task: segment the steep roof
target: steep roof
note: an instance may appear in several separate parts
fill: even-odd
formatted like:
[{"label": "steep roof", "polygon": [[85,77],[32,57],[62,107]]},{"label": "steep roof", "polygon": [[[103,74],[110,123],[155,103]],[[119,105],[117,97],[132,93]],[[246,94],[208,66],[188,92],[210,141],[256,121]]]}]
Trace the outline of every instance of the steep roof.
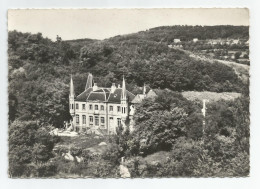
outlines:
[{"label": "steep roof", "polygon": [[76,97],[75,101],[85,102],[88,96],[93,90],[93,88],[89,88],[83,92]]},{"label": "steep roof", "polygon": [[145,97],[145,95],[143,94],[137,94],[131,102],[135,104],[139,103],[143,102],[142,101]]},{"label": "steep roof", "polygon": [[147,94],[147,98],[153,98],[157,97],[157,96],[159,92],[159,90],[155,89],[151,89]]},{"label": "steep roof", "polygon": [[[115,89],[114,93],[110,93],[108,100],[108,102],[120,103],[121,102],[122,88],[118,88],[116,89]],[[126,91],[126,96],[129,100],[130,102],[134,99],[135,95],[132,94],[132,93],[127,90]]]},{"label": "steep roof", "polygon": [[[122,88],[119,88],[115,89],[114,93],[110,93],[111,90],[107,88],[101,88],[95,91],[93,91],[93,88],[89,88],[76,97],[75,101],[83,102],[90,101],[107,101],[113,103],[119,103],[121,102]],[[135,95],[130,92],[127,89],[126,91],[126,95],[130,102],[134,99]]]},{"label": "steep roof", "polygon": [[91,92],[87,98],[86,100],[89,101],[106,101],[106,96],[104,92]]}]

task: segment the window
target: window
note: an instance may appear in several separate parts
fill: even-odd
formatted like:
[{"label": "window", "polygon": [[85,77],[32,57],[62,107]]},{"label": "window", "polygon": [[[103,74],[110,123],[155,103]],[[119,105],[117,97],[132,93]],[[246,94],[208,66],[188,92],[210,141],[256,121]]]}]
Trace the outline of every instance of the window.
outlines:
[{"label": "window", "polygon": [[95,125],[98,126],[99,124],[99,117],[97,116],[95,116]]},{"label": "window", "polygon": [[76,124],[79,124],[79,115],[76,115]]},{"label": "window", "polygon": [[120,106],[117,106],[117,112],[120,112]]},{"label": "window", "polygon": [[82,110],[85,110],[85,104],[82,104]]},{"label": "window", "polygon": [[113,106],[110,106],[109,109],[109,111],[113,111]]},{"label": "window", "polygon": [[76,109],[78,109],[78,104],[76,102]]},{"label": "window", "polygon": [[101,124],[104,124],[105,122],[105,121],[104,117],[101,117]]},{"label": "window", "polygon": [[125,113],[126,108],[124,107],[122,107],[122,113]]},{"label": "window", "polygon": [[73,105],[74,104],[71,104],[72,110],[74,108]]},{"label": "window", "polygon": [[113,117],[110,117],[109,125],[112,126],[113,124]]},{"label": "window", "polygon": [[121,124],[121,119],[119,118],[117,118],[117,125],[120,126]]},{"label": "window", "polygon": [[101,106],[101,110],[104,110],[104,106],[102,104]]},{"label": "window", "polygon": [[92,124],[93,120],[93,116],[89,116],[89,122],[91,122]]},{"label": "window", "polygon": [[86,124],[86,116],[84,115],[82,115],[82,120],[83,124]]},{"label": "window", "polygon": [[98,110],[98,105],[95,105],[95,110]]},{"label": "window", "polygon": [[92,104],[89,105],[89,110],[92,110]]}]

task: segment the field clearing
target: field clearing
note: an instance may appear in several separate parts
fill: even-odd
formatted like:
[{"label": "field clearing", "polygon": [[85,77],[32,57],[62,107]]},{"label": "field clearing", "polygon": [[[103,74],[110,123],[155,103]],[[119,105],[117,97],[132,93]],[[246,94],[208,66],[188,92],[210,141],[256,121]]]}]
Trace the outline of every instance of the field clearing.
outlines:
[{"label": "field clearing", "polygon": [[181,94],[187,99],[191,101],[198,101],[196,100],[202,101],[204,99],[211,101],[228,100],[233,100],[241,96],[241,93],[229,92],[225,92],[221,93],[205,91],[201,92],[193,91],[186,91]]},{"label": "field clearing", "polygon": [[195,53],[190,51],[179,48],[175,48],[185,53],[191,57],[197,60],[204,61],[204,62],[213,63],[217,62],[223,64],[232,68],[233,68],[234,71],[243,82],[243,83],[247,84],[250,76],[249,72],[250,68],[250,66],[249,65],[241,64],[235,62],[224,60],[220,60],[206,57],[202,55],[198,54]]}]

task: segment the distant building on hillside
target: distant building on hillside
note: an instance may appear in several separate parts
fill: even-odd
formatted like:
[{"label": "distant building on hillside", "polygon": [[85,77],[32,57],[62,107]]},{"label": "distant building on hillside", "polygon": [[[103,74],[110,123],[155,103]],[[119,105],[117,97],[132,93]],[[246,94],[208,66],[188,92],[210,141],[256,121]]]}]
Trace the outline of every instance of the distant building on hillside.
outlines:
[{"label": "distant building on hillside", "polygon": [[98,87],[97,83],[94,83],[92,74],[89,74],[86,85],[85,89],[82,93],[75,97],[74,86],[72,76],[70,83],[70,96],[69,94],[70,113],[72,117],[72,125],[74,130],[78,132],[89,130],[95,133],[99,131],[103,133],[110,134],[115,134],[117,126],[121,126],[125,127],[129,126],[130,130],[133,130],[133,116],[135,109],[134,105],[141,102],[145,98],[146,94],[145,86],[143,94],[137,94],[136,96],[130,92],[126,88],[125,81],[124,77],[122,83],[122,87],[116,87],[114,82],[110,88]]},{"label": "distant building on hillside", "polygon": [[208,44],[215,45],[220,44],[224,44],[224,41],[220,39],[210,39],[209,41],[208,39]]},{"label": "distant building on hillside", "polygon": [[198,38],[193,38],[193,42],[195,42],[195,44],[198,40]]},{"label": "distant building on hillside", "polygon": [[233,41],[232,39],[232,44],[239,44],[240,42],[240,40],[238,39],[234,39]]},{"label": "distant building on hillside", "polygon": [[179,39],[174,39],[174,43],[180,43],[182,41]]}]

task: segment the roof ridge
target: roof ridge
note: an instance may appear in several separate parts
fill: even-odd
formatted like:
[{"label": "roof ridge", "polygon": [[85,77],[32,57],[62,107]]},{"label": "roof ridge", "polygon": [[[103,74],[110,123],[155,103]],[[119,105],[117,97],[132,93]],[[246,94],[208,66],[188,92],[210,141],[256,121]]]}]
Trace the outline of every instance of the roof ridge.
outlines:
[{"label": "roof ridge", "polygon": [[133,95],[135,96],[137,95],[135,95],[131,92],[127,90],[125,91],[127,91]]},{"label": "roof ridge", "polygon": [[84,93],[86,90],[84,91],[78,95],[77,96],[76,98]]},{"label": "roof ridge", "polygon": [[105,100],[106,102],[106,93],[102,87],[102,89],[104,94]]},{"label": "roof ridge", "polygon": [[91,91],[88,95],[86,99],[87,101],[90,95],[93,91]]},{"label": "roof ridge", "polygon": [[[109,100],[112,93],[113,92],[109,91],[109,95],[107,100]],[[115,91],[117,89],[116,87]]]}]

